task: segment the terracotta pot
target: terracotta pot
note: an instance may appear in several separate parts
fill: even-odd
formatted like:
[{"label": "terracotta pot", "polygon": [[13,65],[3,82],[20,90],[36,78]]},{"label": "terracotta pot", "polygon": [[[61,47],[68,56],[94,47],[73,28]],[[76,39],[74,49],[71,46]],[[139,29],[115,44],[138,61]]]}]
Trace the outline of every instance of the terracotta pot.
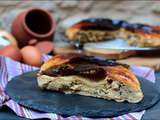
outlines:
[{"label": "terracotta pot", "polygon": [[22,47],[31,43],[35,40],[37,40],[33,42],[44,41],[42,40],[47,40],[51,41],[53,38],[54,33],[55,31],[56,25],[55,21],[51,15],[50,13],[45,10],[38,8],[31,8],[19,14],[14,20],[12,24],[12,30],[11,30],[13,35],[14,35],[18,42],[19,47]]}]

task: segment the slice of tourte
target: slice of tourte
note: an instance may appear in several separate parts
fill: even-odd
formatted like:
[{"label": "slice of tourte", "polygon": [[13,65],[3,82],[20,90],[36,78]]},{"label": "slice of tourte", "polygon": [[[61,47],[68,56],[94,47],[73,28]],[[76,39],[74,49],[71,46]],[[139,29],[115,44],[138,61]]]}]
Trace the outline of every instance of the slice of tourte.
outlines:
[{"label": "slice of tourte", "polygon": [[63,92],[69,94],[73,94],[71,93],[87,96],[91,96],[99,98],[102,98],[119,102],[127,101],[131,103],[135,103],[140,102],[143,98],[143,94],[140,87],[140,84],[135,75],[129,70],[129,66],[128,65],[120,64],[114,61],[110,60],[105,60],[94,57],[91,57],[79,55],[57,55],[52,58],[43,64],[41,67],[37,77],[39,87],[43,89],[52,90]]}]

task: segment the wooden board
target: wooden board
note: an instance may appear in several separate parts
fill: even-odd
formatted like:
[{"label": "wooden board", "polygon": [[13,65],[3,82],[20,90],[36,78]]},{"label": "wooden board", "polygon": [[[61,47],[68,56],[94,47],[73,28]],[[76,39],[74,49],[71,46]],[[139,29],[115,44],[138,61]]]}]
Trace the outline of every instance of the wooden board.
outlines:
[{"label": "wooden board", "polygon": [[160,71],[160,57],[130,57],[130,58],[119,60],[118,59],[119,62],[131,65],[136,65],[150,67],[157,71]]},{"label": "wooden board", "polygon": [[109,59],[122,59],[126,58],[130,56],[136,55],[136,51],[131,51],[119,50],[115,50],[101,49],[87,48],[85,48],[84,51],[85,54],[88,55],[94,55],[102,57]]},{"label": "wooden board", "polygon": [[121,59],[126,58],[130,56],[136,55],[136,52],[134,51],[130,51],[118,50],[114,50],[100,49],[86,48],[83,50],[77,49],[73,46],[70,45],[66,43],[67,44],[63,43],[57,43],[55,46],[54,53],[56,54],[60,54],[75,53],[79,53],[91,56],[98,56],[103,57],[109,59]]},{"label": "wooden board", "polygon": [[[74,53],[78,53],[87,55],[96,56],[104,57],[108,59],[118,59],[118,61],[124,63],[132,65],[136,65],[150,67],[157,71],[160,71],[160,56],[157,56],[158,52],[156,53],[157,52],[152,53],[148,53],[149,55],[148,57],[147,53],[141,53],[139,56],[139,53],[134,51],[122,51],[106,50],[94,50],[90,51],[89,49],[88,51],[76,50],[75,48],[71,47],[65,47],[67,46],[63,47],[55,48],[55,54],[61,54]],[[153,57],[154,56],[156,57]]]},{"label": "wooden board", "polygon": [[94,55],[104,57],[110,59],[117,59],[128,58],[126,57],[134,55],[137,53],[134,51],[118,50],[110,50],[98,48],[92,47],[90,44],[90,47],[86,47],[84,46],[83,50],[77,49],[74,45],[74,44],[69,43],[65,36],[63,34],[65,33],[57,33],[55,34],[54,43],[54,53],[56,54],[60,54],[75,53],[79,53],[87,55]]},{"label": "wooden board", "polygon": [[64,40],[63,40],[61,36],[62,35],[56,34],[60,36],[59,37],[55,37],[60,39],[55,39],[58,41],[55,41],[54,46],[55,46],[54,53],[57,54],[77,53],[88,55],[94,56],[98,56],[103,57],[109,59],[118,59],[118,61],[124,63],[132,65],[137,65],[150,67],[156,70],[156,71],[160,71],[160,54],[159,56],[160,51],[151,51],[143,52],[129,51],[119,50],[121,51],[116,50],[98,49],[94,49],[90,47],[91,48],[86,48],[83,50],[76,49],[75,47]]}]

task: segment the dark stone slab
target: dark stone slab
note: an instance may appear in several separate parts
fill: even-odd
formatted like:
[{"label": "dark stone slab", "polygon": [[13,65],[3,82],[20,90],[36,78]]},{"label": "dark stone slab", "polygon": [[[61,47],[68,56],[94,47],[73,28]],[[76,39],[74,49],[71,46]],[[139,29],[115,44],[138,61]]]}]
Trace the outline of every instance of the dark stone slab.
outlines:
[{"label": "dark stone slab", "polygon": [[142,88],[144,95],[144,99],[139,103],[135,104],[131,104],[127,102],[118,103],[114,101],[110,101],[102,99],[98,99],[93,97],[87,97],[79,95],[73,95],[75,94],[70,95],[61,93],[59,92],[47,91],[43,91],[38,88],[36,78],[36,72],[30,72],[16,77],[8,83],[6,90],[7,94],[14,100],[20,104],[32,109],[34,109],[45,112],[52,112],[57,113],[64,116],[77,115],[85,116],[90,117],[111,117],[121,115],[130,112],[140,111],[151,107],[156,103],[157,103],[160,98],[159,92],[156,90],[153,84],[142,78],[139,78],[142,86]]},{"label": "dark stone slab", "polygon": [[[142,120],[160,120],[160,100],[156,105],[151,108],[147,110],[146,111],[143,117],[142,116]],[[156,78],[155,89],[156,87],[159,92],[160,90],[160,72],[157,72],[156,74]]]}]

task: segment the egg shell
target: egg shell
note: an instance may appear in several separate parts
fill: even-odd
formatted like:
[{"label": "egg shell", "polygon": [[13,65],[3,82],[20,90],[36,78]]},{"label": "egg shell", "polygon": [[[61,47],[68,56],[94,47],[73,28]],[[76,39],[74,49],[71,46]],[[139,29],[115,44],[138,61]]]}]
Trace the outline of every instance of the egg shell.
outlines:
[{"label": "egg shell", "polygon": [[26,46],[22,48],[21,51],[24,64],[25,63],[29,65],[35,66],[39,67],[42,63],[42,57],[41,53],[36,47],[32,46]]},{"label": "egg shell", "polygon": [[5,48],[0,49],[0,55],[5,56],[17,61],[21,61],[22,57],[22,55],[19,48],[17,46],[13,45],[9,45],[7,46],[3,47]]}]

